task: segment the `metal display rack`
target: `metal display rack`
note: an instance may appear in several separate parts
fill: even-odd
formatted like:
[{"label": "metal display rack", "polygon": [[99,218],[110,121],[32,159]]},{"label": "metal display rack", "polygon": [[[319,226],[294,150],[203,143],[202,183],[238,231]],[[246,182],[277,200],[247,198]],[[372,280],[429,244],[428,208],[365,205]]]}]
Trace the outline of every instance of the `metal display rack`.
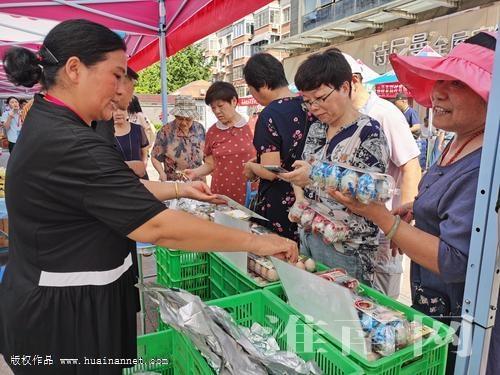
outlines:
[{"label": "metal display rack", "polygon": [[499,150],[500,130],[500,45],[497,38],[494,70],[489,102],[476,198],[464,297],[463,304],[459,351],[455,368],[455,375],[468,374],[485,374],[491,336],[495,320],[499,292],[500,276],[499,238],[500,224],[497,210],[500,197],[500,155]]}]

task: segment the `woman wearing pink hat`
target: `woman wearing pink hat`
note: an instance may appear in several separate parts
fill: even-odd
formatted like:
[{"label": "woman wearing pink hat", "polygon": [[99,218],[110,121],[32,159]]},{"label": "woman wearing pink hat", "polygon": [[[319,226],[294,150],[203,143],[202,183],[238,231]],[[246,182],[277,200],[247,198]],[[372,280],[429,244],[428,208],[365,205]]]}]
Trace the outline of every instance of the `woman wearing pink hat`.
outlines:
[{"label": "woman wearing pink hat", "polygon": [[[413,307],[429,315],[437,316],[449,323],[453,320],[460,322],[466,275],[476,193],[489,94],[491,85],[496,38],[495,34],[481,32],[455,47],[446,57],[440,58],[407,57],[391,55],[390,59],[400,82],[409,89],[417,102],[427,107],[432,107],[436,128],[456,133],[455,138],[447,145],[438,161],[431,167],[422,180],[415,201],[390,213],[382,204],[363,205],[335,191],[329,192],[333,197],[356,213],[376,223],[401,251],[412,259],[411,274]],[[500,333],[497,312],[497,323],[493,329],[490,347],[487,374],[500,374]],[[447,374],[454,369],[455,353],[450,351]],[[408,224],[414,218],[415,226]]]}]

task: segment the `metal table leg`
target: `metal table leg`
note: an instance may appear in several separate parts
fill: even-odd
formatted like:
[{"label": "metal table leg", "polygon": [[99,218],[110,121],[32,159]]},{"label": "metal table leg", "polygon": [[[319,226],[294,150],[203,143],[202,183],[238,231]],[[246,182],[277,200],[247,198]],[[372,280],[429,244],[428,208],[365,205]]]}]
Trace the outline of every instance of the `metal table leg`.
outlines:
[{"label": "metal table leg", "polygon": [[[143,284],[144,280],[143,266],[142,257],[144,255],[149,255],[153,254],[155,249],[154,245],[150,244],[141,243],[137,243],[137,254],[138,272],[139,280],[140,284]],[[140,336],[145,334],[146,321],[145,323],[146,314],[144,298],[144,292],[140,290],[140,306],[141,310],[139,313],[140,321],[139,332]]]}]

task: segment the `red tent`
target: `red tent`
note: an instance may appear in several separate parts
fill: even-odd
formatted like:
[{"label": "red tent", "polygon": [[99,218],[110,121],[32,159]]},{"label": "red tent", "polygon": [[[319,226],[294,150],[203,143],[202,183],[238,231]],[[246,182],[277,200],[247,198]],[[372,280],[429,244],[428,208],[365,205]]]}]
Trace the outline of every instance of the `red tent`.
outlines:
[{"label": "red tent", "polygon": [[114,30],[122,31],[128,34],[153,37],[147,45],[142,45],[133,52],[130,62],[131,67],[137,70],[142,69],[160,60],[159,45],[159,31],[161,19],[161,7],[165,5],[166,17],[163,27],[166,31],[166,52],[167,56],[174,54],[181,49],[224,27],[267,4],[272,0],[254,0],[250,1],[236,0],[171,0],[165,1],[149,0],[6,0],[0,0],[0,13],[5,13],[52,20],[62,21],[67,19],[84,18],[103,24]]},{"label": "red tent", "polygon": [[[0,0],[0,13],[59,21],[78,18],[85,18],[105,25],[116,31],[123,32],[131,39],[128,43],[130,56],[129,65],[136,70],[140,70],[160,60],[165,61],[166,56],[172,55],[183,48],[224,27],[271,2],[271,0],[254,0],[250,1],[236,0],[130,0]],[[163,111],[166,111],[166,87],[162,86]],[[166,84],[165,64],[162,64],[162,85]],[[2,40],[9,40],[2,36]],[[164,49],[159,47],[165,45]]]}]

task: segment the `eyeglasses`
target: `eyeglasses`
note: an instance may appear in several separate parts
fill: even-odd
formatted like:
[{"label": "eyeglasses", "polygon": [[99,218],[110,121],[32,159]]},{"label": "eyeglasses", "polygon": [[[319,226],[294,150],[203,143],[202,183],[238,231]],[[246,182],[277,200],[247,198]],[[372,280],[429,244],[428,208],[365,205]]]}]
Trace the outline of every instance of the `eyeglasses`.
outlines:
[{"label": "eyeglasses", "polygon": [[313,107],[314,106],[318,106],[325,102],[328,97],[337,89],[333,88],[328,94],[325,94],[325,95],[310,102],[308,101],[304,101],[303,104],[306,109],[309,109]]}]

